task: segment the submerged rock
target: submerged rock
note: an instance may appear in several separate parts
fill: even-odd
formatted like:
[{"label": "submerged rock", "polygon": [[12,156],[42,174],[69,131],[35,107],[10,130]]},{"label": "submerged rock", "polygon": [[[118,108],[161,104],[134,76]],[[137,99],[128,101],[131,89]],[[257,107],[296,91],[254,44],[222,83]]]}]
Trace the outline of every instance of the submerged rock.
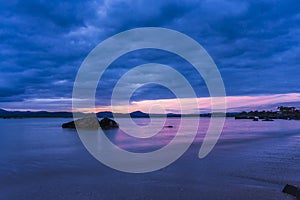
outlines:
[{"label": "submerged rock", "polygon": [[[74,121],[69,122],[62,124],[62,128],[71,128],[88,129],[92,129],[94,130],[99,128],[100,127],[105,130],[113,128],[119,128],[118,123],[113,120],[106,117],[104,117],[100,122],[97,117],[83,117],[85,118],[78,119]],[[76,123],[76,127],[75,125]]]}]

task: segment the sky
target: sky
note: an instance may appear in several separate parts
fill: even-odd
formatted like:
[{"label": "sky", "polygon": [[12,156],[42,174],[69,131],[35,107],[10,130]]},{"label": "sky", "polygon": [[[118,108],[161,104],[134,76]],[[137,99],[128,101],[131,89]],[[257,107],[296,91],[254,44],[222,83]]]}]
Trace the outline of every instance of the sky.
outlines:
[{"label": "sky", "polygon": [[[174,0],[150,1],[129,0],[123,1],[91,1],[31,0],[21,1],[1,1],[0,16],[0,107],[9,110],[27,110],[70,111],[72,107],[72,93],[74,81],[81,64],[86,57],[99,43],[116,34],[129,29],[144,27],[162,27],[178,31],[192,38],[202,45],[216,63],[225,85],[228,111],[237,111],[263,109],[274,109],[280,105],[291,105],[300,108],[300,89],[299,84],[300,64],[300,4],[295,1],[288,0],[284,1],[209,0],[193,1],[178,1]],[[203,80],[190,63],[173,53],[154,49],[144,49],[126,53],[115,60],[104,73],[99,83],[96,95],[96,106],[99,111],[111,110],[110,103],[111,95],[114,87],[120,78],[128,71],[136,66],[148,63],[160,63],[170,66],[180,73],[189,81],[197,96],[198,108],[191,107],[183,112],[188,113],[194,113],[199,111],[208,112],[210,105],[209,93]],[[134,92],[131,98],[130,111],[137,110],[145,111],[154,104],[160,104],[170,112],[180,112],[175,104],[176,96],[167,88],[156,83],[143,85]],[[140,78],[145,80],[150,76],[156,76],[157,80],[164,79],[172,79],[166,74],[160,74],[159,69],[148,72]],[[139,82],[126,84],[128,87]],[[129,88],[124,87],[124,92]]]}]

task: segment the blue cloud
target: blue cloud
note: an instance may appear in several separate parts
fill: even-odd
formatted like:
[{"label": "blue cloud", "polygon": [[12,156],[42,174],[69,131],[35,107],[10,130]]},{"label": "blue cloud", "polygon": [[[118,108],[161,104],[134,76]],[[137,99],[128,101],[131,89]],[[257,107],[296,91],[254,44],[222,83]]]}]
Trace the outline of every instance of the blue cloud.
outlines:
[{"label": "blue cloud", "polygon": [[[229,1],[225,0],[201,1],[174,1],[168,0],[156,1],[61,1],[27,0],[29,1],[13,1],[3,2],[0,11],[0,103],[0,107],[16,106],[10,102],[21,102],[36,98],[70,98],[72,94],[72,85],[81,62],[96,45],[108,37],[121,31],[133,28],[147,26],[156,26],[170,28],[183,32],[201,43],[215,61],[223,77],[228,95],[252,95],[300,92],[298,80],[300,53],[300,4],[292,0],[282,1]],[[102,104],[108,104],[113,86],[120,77],[135,65],[151,62],[157,62],[169,65],[184,74],[194,87],[198,96],[208,96],[208,92],[201,78],[189,64],[174,55],[158,51],[133,52],[116,61],[106,73],[104,77],[105,83],[98,94]],[[148,87],[142,88],[135,94],[134,99],[170,98],[172,96],[161,87],[153,85],[152,89]],[[156,91],[155,97],[149,92]]]}]

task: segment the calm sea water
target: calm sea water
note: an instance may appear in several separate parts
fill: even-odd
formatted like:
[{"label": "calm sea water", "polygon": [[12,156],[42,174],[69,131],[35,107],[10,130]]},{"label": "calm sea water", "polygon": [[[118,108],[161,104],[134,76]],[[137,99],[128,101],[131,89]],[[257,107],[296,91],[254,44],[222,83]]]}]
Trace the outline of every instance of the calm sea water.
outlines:
[{"label": "calm sea water", "polygon": [[[205,159],[199,159],[197,155],[209,123],[209,118],[201,118],[200,125],[195,141],[184,155],[171,165],[158,171],[144,174],[132,174],[119,172],[103,165],[92,157],[82,144],[75,130],[62,129],[61,124],[71,119],[0,119],[0,199],[118,199],[255,199],[289,199],[289,197],[281,193],[282,187],[287,183],[294,184],[300,186],[300,121],[276,120],[272,122],[254,122],[250,120],[235,120],[231,118],[227,118],[221,137],[213,151]],[[164,125],[172,125],[174,128],[163,128],[158,134],[151,138],[138,139],[130,137],[121,130],[108,131],[107,134],[112,142],[124,149],[134,152],[143,152],[156,150],[169,143],[175,135],[180,123],[180,118],[169,118]],[[141,126],[149,124],[149,119],[135,119],[135,122]],[[185,142],[184,136],[177,142]],[[195,120],[193,117],[187,120]],[[126,128],[130,130],[129,124]],[[191,134],[188,130],[186,134]]]}]

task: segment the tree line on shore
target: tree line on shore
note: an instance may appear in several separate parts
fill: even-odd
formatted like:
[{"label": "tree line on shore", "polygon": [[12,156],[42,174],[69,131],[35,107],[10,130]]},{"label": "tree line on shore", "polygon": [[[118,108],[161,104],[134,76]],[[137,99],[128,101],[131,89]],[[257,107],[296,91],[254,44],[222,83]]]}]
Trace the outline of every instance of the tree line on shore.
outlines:
[{"label": "tree line on shore", "polygon": [[300,120],[300,110],[297,110],[295,107],[279,106],[276,111],[264,111],[266,110],[261,111],[255,110],[257,111],[250,111],[248,112],[244,111],[240,113],[235,115],[235,118],[238,119],[253,119],[257,117],[261,119],[286,119],[288,120],[293,119]]}]

